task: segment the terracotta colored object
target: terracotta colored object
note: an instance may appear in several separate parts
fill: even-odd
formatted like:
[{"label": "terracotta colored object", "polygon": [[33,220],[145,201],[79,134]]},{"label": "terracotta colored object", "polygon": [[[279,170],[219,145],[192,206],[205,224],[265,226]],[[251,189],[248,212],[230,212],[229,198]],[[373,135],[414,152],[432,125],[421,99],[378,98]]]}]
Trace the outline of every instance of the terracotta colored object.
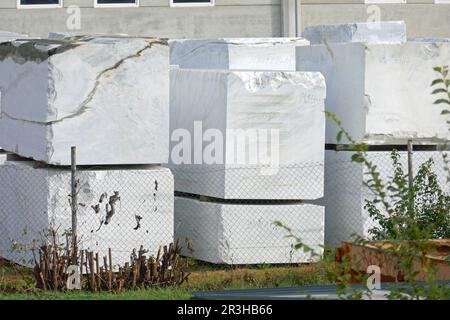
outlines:
[{"label": "terracotta colored object", "polygon": [[[343,242],[336,256],[336,262],[341,263],[345,257],[351,257],[352,264],[353,268],[352,272],[354,275],[359,274],[366,274],[368,267],[374,265],[380,267],[381,271],[381,278],[383,282],[391,282],[404,281],[404,275],[398,266],[398,260],[405,261],[400,254],[405,245],[414,245],[414,242],[393,243],[391,242],[374,241],[361,244],[350,242]],[[424,268],[428,265],[436,266],[436,274],[433,280],[450,280],[450,240],[431,240],[427,242],[422,254],[417,254],[413,266],[413,270],[418,272],[416,280],[425,280],[426,275]]]}]

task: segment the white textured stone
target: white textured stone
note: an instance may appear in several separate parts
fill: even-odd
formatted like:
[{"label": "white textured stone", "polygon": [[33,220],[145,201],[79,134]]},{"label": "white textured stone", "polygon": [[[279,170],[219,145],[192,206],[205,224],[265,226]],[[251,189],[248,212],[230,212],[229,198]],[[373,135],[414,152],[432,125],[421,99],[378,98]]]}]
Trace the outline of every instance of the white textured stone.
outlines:
[{"label": "white textured stone", "polygon": [[[364,182],[368,180],[367,170],[360,164],[352,162],[351,158],[354,152],[348,151],[337,152],[326,150],[325,179],[325,197],[318,202],[325,206],[325,244],[329,246],[340,246],[342,241],[351,240],[354,234],[364,237],[372,237],[368,230],[379,225],[370,216],[365,208],[365,200],[373,200],[374,195]],[[434,171],[437,175],[441,186],[448,191],[447,174],[444,169],[443,160],[441,152],[415,151],[413,157],[414,173],[418,172],[419,166],[430,158],[434,160]],[[386,151],[382,152],[367,152],[368,160],[372,161],[376,166],[382,180],[386,182],[394,176],[391,156],[391,152]],[[400,160],[406,174],[408,169],[406,152],[400,152]]]},{"label": "white textured stone", "polygon": [[[450,43],[440,42],[409,42],[402,44],[363,44],[357,43],[318,45],[297,48],[297,69],[301,71],[319,71],[325,76],[327,87],[326,110],[335,114],[342,122],[343,127],[350,133],[354,140],[371,144],[404,144],[409,139],[414,139],[416,143],[436,143],[436,137],[446,139],[450,137],[446,119],[440,114],[444,106],[432,104],[439,97],[431,95],[432,89],[429,84],[439,76],[432,68],[447,65],[450,60]],[[327,120],[326,143],[337,143],[336,136],[339,129],[333,121]]]},{"label": "white textured stone", "polygon": [[306,27],[301,36],[305,38],[312,44],[343,42],[384,43],[401,43],[406,42],[406,26],[404,21],[382,21],[380,22],[371,22],[346,24],[326,25],[322,25]]},{"label": "white textured stone", "polygon": [[[323,175],[325,119],[324,112],[325,84],[321,73],[194,70],[171,70],[171,128],[172,136],[177,129],[186,129],[189,133],[193,143],[188,142],[190,156],[184,158],[182,164],[174,162],[179,152],[178,147],[183,139],[173,137],[171,143],[171,167],[175,176],[177,191],[225,199],[315,199],[323,196]],[[195,144],[202,141],[202,132],[196,132],[195,121],[200,123],[203,133],[211,129],[217,130],[224,139],[222,146],[215,141],[218,152],[223,150],[223,156],[215,158],[213,163],[207,161],[206,157],[196,160],[196,148]],[[279,137],[279,148],[268,154],[278,162],[270,166],[266,159],[258,155],[258,151],[270,151],[276,138],[269,136],[271,130],[275,130]],[[203,155],[210,155],[206,148],[212,142],[203,142]],[[249,134],[239,140],[239,131]],[[256,155],[254,163],[249,161],[251,154]],[[238,150],[237,144],[246,147]]]},{"label": "white textured stone", "polygon": [[286,226],[292,228],[294,234],[300,237],[304,243],[321,253],[320,245],[324,242],[324,208],[320,206],[307,204],[279,204],[275,205],[261,204],[232,204],[205,202],[194,199],[175,197],[175,239],[179,239],[184,255],[213,263],[239,264],[282,263],[304,263],[314,260],[309,253],[292,249],[293,240],[286,237],[286,232],[281,228],[274,225],[274,221],[280,221]]},{"label": "white textured stone", "polygon": [[0,43],[5,42],[12,41],[17,39],[21,39],[28,38],[28,35],[21,34],[13,32],[3,31],[0,30]]},{"label": "white textured stone", "polygon": [[0,145],[6,150],[54,165],[70,165],[70,146],[77,146],[79,164],[155,164],[166,163],[168,159],[169,129],[169,50],[166,42],[156,39],[121,37],[107,37],[91,38],[87,36],[66,40],[43,40],[17,41],[0,45],[0,88],[1,92]]},{"label": "white textured stone", "polygon": [[295,47],[301,45],[308,45],[310,42],[302,38],[227,38],[225,39],[206,39],[202,40],[186,39],[174,40],[170,41],[171,61],[171,65],[177,65],[181,68],[210,69],[251,70],[274,70],[295,71]]},{"label": "white textured stone", "polygon": [[[121,264],[128,262],[133,247],[138,249],[141,245],[150,250],[148,256],[156,253],[160,245],[166,245],[173,241],[173,177],[169,169],[156,166],[137,166],[136,168],[122,169],[104,169],[82,170],[78,172],[80,190],[78,194],[78,238],[81,248],[99,252],[100,256],[106,255],[108,248],[112,248],[114,264]],[[11,251],[13,240],[30,248],[33,240],[42,241],[42,232],[52,226],[58,230],[60,234],[71,228],[71,211],[68,198],[70,191],[70,170],[58,169],[33,169],[33,162],[17,162],[7,161],[0,169],[0,256],[27,265],[32,255],[30,250]],[[102,224],[106,216],[105,204],[114,191],[118,191],[121,199],[109,224]],[[101,195],[106,192],[109,196],[100,206],[100,212],[96,213],[92,206],[98,205]],[[137,224],[135,215],[141,216],[140,228],[136,230]],[[65,243],[65,237],[61,235],[60,240]]]},{"label": "white textured stone", "polygon": [[414,38],[408,39],[408,41],[413,42],[429,42],[433,43],[438,42],[450,42],[450,38],[438,37],[416,37],[418,38]]},{"label": "white textured stone", "polygon": [[[50,39],[60,40],[64,39],[77,38],[82,38],[86,37],[86,35],[82,33],[76,32],[72,32],[52,31],[54,32],[49,32],[48,37]],[[109,34],[104,34],[98,33],[100,34],[93,34],[89,36],[91,37],[110,37],[113,35]],[[112,36],[117,37],[131,37],[127,34],[115,34]]]}]

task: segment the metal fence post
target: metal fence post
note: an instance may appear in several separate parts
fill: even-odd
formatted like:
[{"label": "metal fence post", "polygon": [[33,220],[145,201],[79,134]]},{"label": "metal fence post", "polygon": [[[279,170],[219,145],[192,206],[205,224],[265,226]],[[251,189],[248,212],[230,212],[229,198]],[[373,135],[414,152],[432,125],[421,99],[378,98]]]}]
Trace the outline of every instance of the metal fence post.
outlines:
[{"label": "metal fence post", "polygon": [[414,189],[413,191],[414,186],[414,182],[413,163],[413,142],[412,140],[408,140],[407,150],[408,156],[408,180],[409,200],[409,211],[411,215],[413,214],[414,210]]},{"label": "metal fence post", "polygon": [[72,262],[74,265],[77,261],[77,254],[78,250],[77,245],[77,195],[76,164],[76,147],[72,145],[71,150],[71,198],[72,220]]}]

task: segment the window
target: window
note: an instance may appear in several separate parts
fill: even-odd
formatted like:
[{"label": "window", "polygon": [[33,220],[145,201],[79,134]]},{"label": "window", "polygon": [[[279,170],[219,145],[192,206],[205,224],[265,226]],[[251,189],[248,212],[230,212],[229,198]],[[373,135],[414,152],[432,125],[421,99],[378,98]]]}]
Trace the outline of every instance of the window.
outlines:
[{"label": "window", "polygon": [[63,5],[63,0],[17,0],[17,7],[20,8],[61,8]]},{"label": "window", "polygon": [[199,6],[214,6],[214,1],[216,0],[171,0],[170,2],[170,6],[175,7],[180,7]]},{"label": "window", "polygon": [[406,4],[407,2],[407,0],[365,0],[364,4],[398,4],[396,3]]},{"label": "window", "polygon": [[94,0],[94,7],[138,7],[139,5],[139,0]]}]

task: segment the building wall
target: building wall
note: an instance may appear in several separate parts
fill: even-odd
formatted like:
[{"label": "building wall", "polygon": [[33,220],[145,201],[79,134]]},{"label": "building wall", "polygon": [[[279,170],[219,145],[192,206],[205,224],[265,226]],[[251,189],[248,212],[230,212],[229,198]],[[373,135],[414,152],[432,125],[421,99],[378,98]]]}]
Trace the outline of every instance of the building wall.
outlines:
[{"label": "building wall", "polygon": [[[64,8],[56,9],[16,9],[16,0],[0,0],[0,30],[14,31],[42,37],[47,35],[49,31],[67,31],[66,22],[68,18],[67,7],[77,4],[81,9],[81,29],[76,32],[103,33],[123,33],[174,38],[193,37],[197,38],[218,37],[260,37],[281,36],[283,32],[283,22],[281,1],[297,1],[295,0],[216,0],[215,7],[169,7],[169,0],[140,0],[140,8],[93,8],[94,0],[64,0]],[[433,0],[407,0],[408,4],[378,4],[382,20],[406,20],[409,37],[422,36],[439,36],[450,37],[450,0],[435,0],[448,2],[448,4],[435,4]],[[297,0],[300,5],[301,16],[299,29],[309,25],[367,21],[371,14],[368,9],[374,8],[369,4],[364,4],[364,0]]]},{"label": "building wall", "polygon": [[[450,37],[450,0],[445,4],[435,4],[433,0],[407,0],[406,4],[376,4],[380,9],[381,20],[404,20],[406,23],[408,37]],[[373,6],[370,4],[364,4],[364,0],[302,0],[302,10],[301,21],[303,27],[309,25],[341,23],[352,22],[366,22],[373,11]]]},{"label": "building wall", "polygon": [[[81,7],[81,32],[100,33],[122,33],[166,37],[196,37],[200,38],[209,37],[258,37],[281,36],[281,23],[280,0],[216,0],[215,7],[169,7],[170,0],[140,0],[140,7],[132,8],[93,8],[94,0],[64,0],[64,6],[77,5]],[[0,0],[0,30],[5,30],[25,33],[34,36],[45,36],[50,31],[67,31],[66,21],[69,16],[66,12],[68,8],[44,9],[16,9],[16,0]]]}]

